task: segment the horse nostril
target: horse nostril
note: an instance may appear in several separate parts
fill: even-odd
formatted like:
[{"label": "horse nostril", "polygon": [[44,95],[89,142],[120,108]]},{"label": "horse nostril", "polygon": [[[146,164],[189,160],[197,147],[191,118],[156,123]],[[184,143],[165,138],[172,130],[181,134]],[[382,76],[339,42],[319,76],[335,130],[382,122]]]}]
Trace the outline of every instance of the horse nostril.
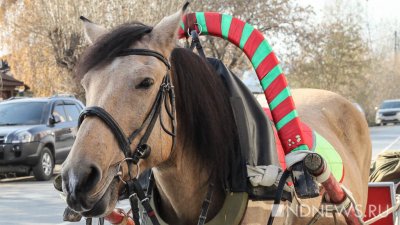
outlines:
[{"label": "horse nostril", "polygon": [[101,171],[98,166],[94,165],[89,165],[87,166],[75,167],[71,169],[67,169],[63,171],[62,175],[63,191],[70,195],[74,195],[78,196],[81,194],[85,195],[89,192],[100,182],[102,175]]},{"label": "horse nostril", "polygon": [[92,190],[101,179],[101,170],[96,166],[91,166],[89,172],[87,176],[86,182],[83,182],[82,185],[83,186],[82,188],[83,190],[88,191]]},{"label": "horse nostril", "polygon": [[63,190],[67,195],[67,203],[70,207],[76,211],[80,211],[90,209],[92,203],[88,199],[88,193],[94,189],[96,185],[100,182],[102,175],[101,171],[98,166],[92,164],[83,166],[70,168],[63,171],[62,175],[63,183]]}]

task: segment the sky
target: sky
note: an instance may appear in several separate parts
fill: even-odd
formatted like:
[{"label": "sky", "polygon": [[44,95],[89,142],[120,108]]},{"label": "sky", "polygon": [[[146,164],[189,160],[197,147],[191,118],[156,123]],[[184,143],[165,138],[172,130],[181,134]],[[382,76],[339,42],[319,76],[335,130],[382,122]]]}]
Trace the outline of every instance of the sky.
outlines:
[{"label": "sky", "polygon": [[[400,41],[400,0],[341,0],[342,2],[360,5],[363,10],[360,13],[364,20],[364,24],[361,25],[364,29],[365,40],[371,43],[371,47],[375,50],[380,48],[382,43],[387,43],[387,46],[394,46],[394,34],[397,30],[398,44]],[[317,18],[323,19],[324,11],[337,0],[297,0],[298,3],[304,5],[311,5],[314,9]]]},{"label": "sky", "polygon": [[[400,31],[400,0],[353,0],[350,2],[355,2],[360,4],[365,10],[363,13],[365,17],[372,27],[378,26],[385,23],[388,24],[396,25]],[[298,0],[299,3],[303,5],[310,5],[314,7],[316,14],[322,16],[324,10],[327,6],[332,4],[336,0]],[[345,2],[347,0],[341,0]]]},{"label": "sky", "polygon": [[368,12],[371,20],[379,22],[381,20],[395,20],[400,23],[400,1],[398,0],[366,0],[365,3],[367,7],[368,5]]},{"label": "sky", "polygon": [[[400,0],[356,0],[368,8],[368,13],[370,21],[379,22],[382,20],[396,20],[400,22]],[[313,6],[316,10],[323,10],[324,6],[331,3],[335,0],[299,0],[300,3]]]}]

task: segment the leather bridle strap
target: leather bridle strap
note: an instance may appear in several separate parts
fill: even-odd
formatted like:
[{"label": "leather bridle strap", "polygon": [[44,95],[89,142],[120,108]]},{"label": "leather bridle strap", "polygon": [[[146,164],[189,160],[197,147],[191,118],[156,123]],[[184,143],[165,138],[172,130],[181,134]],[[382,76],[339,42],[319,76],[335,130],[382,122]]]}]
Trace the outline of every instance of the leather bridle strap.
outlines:
[{"label": "leather bridle strap", "polygon": [[168,69],[169,71],[171,68],[171,67],[167,59],[161,54],[157,52],[147,49],[123,49],[118,56],[122,56],[137,55],[148,56],[152,56],[158,59],[164,63]]},{"label": "leather bridle strap", "polygon": [[130,150],[130,146],[129,141],[119,125],[113,118],[109,113],[102,108],[100,107],[94,106],[92,107],[87,107],[82,111],[80,116],[78,120],[78,128],[79,128],[85,118],[89,116],[95,116],[101,119],[108,127],[116,138],[120,148],[124,153],[125,157],[129,154]]},{"label": "leather bridle strap", "polygon": [[[163,81],[160,87],[159,93],[157,95],[151,111],[146,119],[140,128],[136,130],[129,136],[128,141],[130,142],[135,139],[138,134],[142,131],[144,127],[148,127],[147,128],[138,145],[139,148],[147,142],[156,122],[157,118],[160,118],[160,123],[163,130],[168,134],[173,137],[175,137],[175,100],[173,88],[172,84],[170,82],[170,78],[168,74],[163,78]],[[162,120],[161,109],[164,101],[166,111],[172,121],[172,131],[169,131],[164,125]],[[169,96],[171,106],[173,111],[171,113],[166,100]]]},{"label": "leather bridle strap", "polygon": [[135,194],[136,192],[137,196],[141,203],[147,215],[150,219],[154,225],[159,223],[157,219],[156,215],[150,204],[150,200],[149,198],[143,190],[139,182],[138,182],[135,177],[134,179],[127,181],[127,185],[129,189],[131,189]]}]

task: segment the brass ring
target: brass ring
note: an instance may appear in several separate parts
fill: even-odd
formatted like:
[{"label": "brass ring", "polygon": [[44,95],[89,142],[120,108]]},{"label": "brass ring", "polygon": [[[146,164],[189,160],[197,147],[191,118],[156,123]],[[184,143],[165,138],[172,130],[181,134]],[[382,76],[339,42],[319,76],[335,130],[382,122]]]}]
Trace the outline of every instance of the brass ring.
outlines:
[{"label": "brass ring", "polygon": [[[117,175],[121,182],[124,182],[122,183],[126,184],[126,181],[123,180],[123,174],[121,168],[122,163],[124,162],[133,161],[133,159],[131,158],[127,158],[123,159],[123,160],[119,162],[117,169]],[[138,178],[140,173],[140,168],[139,164],[135,164],[137,167],[137,173],[135,177],[136,178]],[[129,171],[129,167],[128,165],[128,169]]]}]

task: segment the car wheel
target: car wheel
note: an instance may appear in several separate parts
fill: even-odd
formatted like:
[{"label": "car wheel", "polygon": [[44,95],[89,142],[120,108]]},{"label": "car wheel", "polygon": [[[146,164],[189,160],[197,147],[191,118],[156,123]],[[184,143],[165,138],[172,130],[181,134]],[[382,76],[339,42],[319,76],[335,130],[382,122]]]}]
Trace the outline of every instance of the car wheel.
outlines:
[{"label": "car wheel", "polygon": [[387,123],[385,123],[381,122],[381,126],[386,126]]},{"label": "car wheel", "polygon": [[53,175],[54,163],[53,157],[51,152],[49,148],[45,147],[44,147],[41,152],[39,160],[36,166],[33,167],[33,173],[36,180],[41,181],[45,181],[49,180],[52,176]]}]

